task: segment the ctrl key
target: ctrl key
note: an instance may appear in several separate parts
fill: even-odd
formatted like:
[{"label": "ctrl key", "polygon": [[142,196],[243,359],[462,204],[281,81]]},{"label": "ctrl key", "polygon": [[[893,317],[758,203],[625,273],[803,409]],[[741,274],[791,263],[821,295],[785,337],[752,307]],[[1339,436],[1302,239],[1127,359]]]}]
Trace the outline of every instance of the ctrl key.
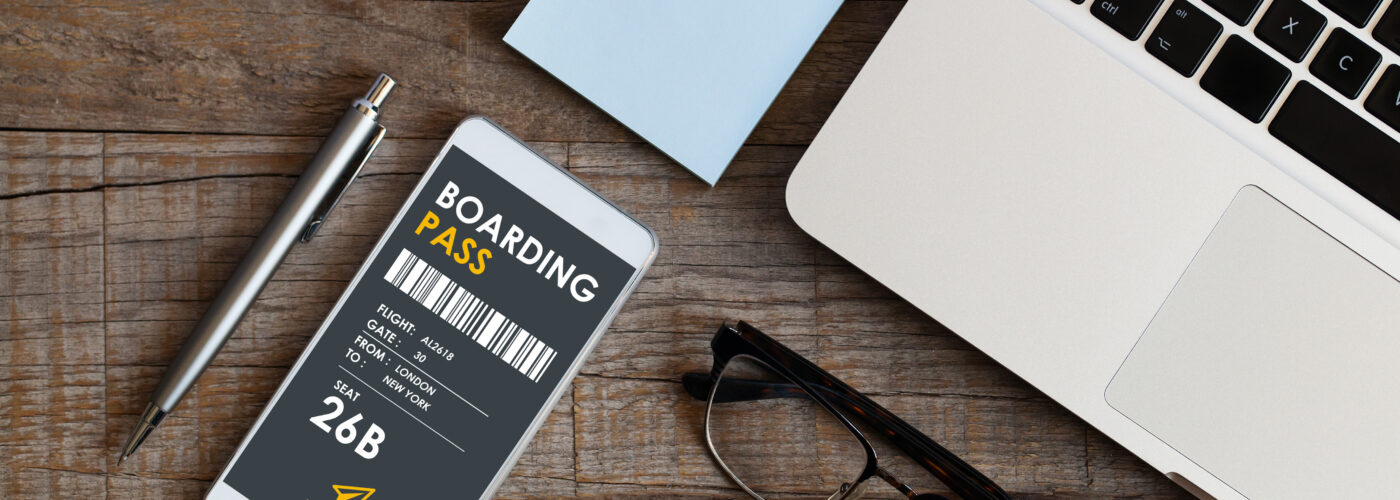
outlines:
[{"label": "ctrl key", "polygon": [[1153,15],[1164,0],[1092,0],[1090,11],[1094,16],[1125,37],[1131,40],[1137,40],[1142,34]]},{"label": "ctrl key", "polygon": [[1365,102],[1365,108],[1371,113],[1398,131],[1400,131],[1400,66],[1390,65],[1384,72],[1377,85]]}]

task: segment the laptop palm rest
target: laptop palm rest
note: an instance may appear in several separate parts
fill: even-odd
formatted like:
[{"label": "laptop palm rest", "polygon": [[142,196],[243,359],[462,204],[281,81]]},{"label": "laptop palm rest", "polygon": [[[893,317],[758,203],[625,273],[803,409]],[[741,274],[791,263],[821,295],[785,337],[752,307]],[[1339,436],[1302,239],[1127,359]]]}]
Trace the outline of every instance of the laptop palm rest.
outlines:
[{"label": "laptop palm rest", "polygon": [[[1393,473],[1400,460],[1400,432],[1396,432],[1400,406],[1400,368],[1400,283],[1255,186],[1240,191],[1106,389],[1106,399],[1115,409],[1249,498],[1360,498],[1400,490],[1400,476]],[[1339,483],[1317,481],[1319,477],[1348,479]]]}]

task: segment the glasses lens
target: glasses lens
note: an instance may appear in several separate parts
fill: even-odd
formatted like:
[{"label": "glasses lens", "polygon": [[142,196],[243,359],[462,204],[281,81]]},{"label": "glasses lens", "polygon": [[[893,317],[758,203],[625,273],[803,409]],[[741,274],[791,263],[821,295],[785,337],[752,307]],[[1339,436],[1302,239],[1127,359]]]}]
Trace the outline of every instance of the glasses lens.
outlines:
[{"label": "glasses lens", "polygon": [[729,362],[715,383],[711,396],[706,422],[708,439],[715,455],[735,480],[755,494],[810,495],[826,496],[857,480],[866,463],[866,455],[860,441],[840,421],[798,386],[761,361],[741,354]]}]

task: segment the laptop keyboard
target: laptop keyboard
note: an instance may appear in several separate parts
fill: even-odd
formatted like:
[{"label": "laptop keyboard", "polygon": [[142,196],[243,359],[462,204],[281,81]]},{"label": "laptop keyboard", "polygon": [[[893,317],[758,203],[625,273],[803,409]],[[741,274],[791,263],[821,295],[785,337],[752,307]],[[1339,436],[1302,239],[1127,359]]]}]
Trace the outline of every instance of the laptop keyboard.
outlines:
[{"label": "laptop keyboard", "polygon": [[[1138,41],[1165,4],[1167,10],[1145,41],[1145,50],[1184,77],[1191,78],[1201,71],[1200,87],[1251,122],[1262,124],[1277,107],[1267,126],[1269,133],[1392,215],[1400,219],[1400,142],[1341,103],[1337,98],[1307,80],[1299,81],[1286,96],[1284,91],[1296,76],[1281,60],[1299,63],[1312,56],[1307,72],[1343,98],[1362,101],[1365,111],[1400,132],[1400,66],[1392,64],[1382,69],[1382,50],[1400,55],[1400,0],[1394,1],[1380,14],[1382,0],[1320,0],[1319,4],[1370,36],[1359,38],[1348,29],[1329,25],[1327,16],[1301,0],[1225,0],[1203,0],[1205,8],[1190,0],[1089,0],[1090,13],[1125,38]],[[1232,34],[1221,41],[1222,25],[1216,15],[1242,27],[1258,20],[1250,38]],[[1220,48],[1208,62],[1207,57],[1218,44]],[[1365,89],[1379,78],[1369,93]]]}]

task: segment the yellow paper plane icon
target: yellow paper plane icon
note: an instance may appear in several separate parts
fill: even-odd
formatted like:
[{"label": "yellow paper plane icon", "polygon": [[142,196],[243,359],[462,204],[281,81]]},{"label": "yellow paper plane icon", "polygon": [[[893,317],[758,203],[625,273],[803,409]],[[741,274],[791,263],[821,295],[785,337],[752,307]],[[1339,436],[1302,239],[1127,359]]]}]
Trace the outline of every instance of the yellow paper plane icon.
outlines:
[{"label": "yellow paper plane icon", "polygon": [[367,500],[376,490],[372,488],[338,485],[332,485],[332,487],[337,494],[336,500]]}]

